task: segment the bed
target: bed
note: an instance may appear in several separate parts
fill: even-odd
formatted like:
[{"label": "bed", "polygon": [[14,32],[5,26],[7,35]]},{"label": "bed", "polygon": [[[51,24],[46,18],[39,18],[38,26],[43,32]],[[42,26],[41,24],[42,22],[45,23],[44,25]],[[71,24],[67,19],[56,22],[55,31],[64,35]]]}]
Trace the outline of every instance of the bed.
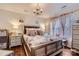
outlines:
[{"label": "bed", "polygon": [[[24,26],[24,34],[22,38],[22,43],[25,53],[25,55],[30,56],[52,56],[53,54],[53,56],[58,54],[58,53],[62,52],[62,40],[52,39],[50,41],[50,38],[46,38],[43,36],[42,35],[42,31],[38,28],[40,27],[34,26]],[[34,31],[34,32],[31,32],[32,31],[30,30],[29,32],[28,31],[29,29],[33,29],[31,30]],[[29,33],[30,32],[32,33],[31,34],[29,34]],[[36,34],[38,35],[35,35]],[[27,30],[27,29],[28,29],[28,30]]]}]

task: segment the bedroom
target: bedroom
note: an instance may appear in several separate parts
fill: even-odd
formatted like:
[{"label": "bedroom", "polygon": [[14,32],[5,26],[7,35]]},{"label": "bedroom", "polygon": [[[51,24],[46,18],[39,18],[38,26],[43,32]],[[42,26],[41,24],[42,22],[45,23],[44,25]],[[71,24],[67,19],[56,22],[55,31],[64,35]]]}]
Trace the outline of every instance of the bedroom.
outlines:
[{"label": "bedroom", "polygon": [[[5,54],[10,52],[12,56],[13,55],[16,55],[14,56],[19,55],[19,56],[23,55],[21,56],[28,55],[43,55],[47,56],[52,54],[53,55],[59,54],[61,51],[61,54],[65,55],[67,52],[67,55],[77,54],[78,56],[79,54],[74,52],[73,54],[72,51],[72,43],[74,44],[76,49],[73,50],[79,49],[77,45],[71,41],[74,36],[73,37],[71,36],[76,34],[72,34],[72,24],[74,28],[74,25],[73,24],[77,22],[79,22],[78,20],[79,16],[78,17],[79,13],[79,3],[35,3],[37,4],[31,3],[3,3],[1,4],[0,5],[0,47],[1,53],[0,53],[1,55],[5,55]],[[29,47],[28,45],[29,43],[25,41],[31,41],[30,43],[34,45],[35,45],[37,46],[33,46]],[[6,45],[9,51],[10,50],[12,50],[7,52],[6,50],[5,50]],[[4,44],[5,41],[8,44]],[[74,24],[77,26],[78,26],[78,24]],[[8,39],[5,37],[6,36],[8,37]],[[9,31],[8,32],[8,33],[5,32]],[[9,35],[6,35],[7,33]],[[7,41],[5,40],[6,38],[7,40]],[[65,52],[63,51],[66,50]],[[74,30],[73,32],[75,32]],[[75,37],[74,39],[76,39]],[[41,54],[40,52],[41,50]],[[78,27],[77,28],[78,30]],[[77,43],[78,45],[78,42]],[[67,47],[64,47],[65,46]]]}]

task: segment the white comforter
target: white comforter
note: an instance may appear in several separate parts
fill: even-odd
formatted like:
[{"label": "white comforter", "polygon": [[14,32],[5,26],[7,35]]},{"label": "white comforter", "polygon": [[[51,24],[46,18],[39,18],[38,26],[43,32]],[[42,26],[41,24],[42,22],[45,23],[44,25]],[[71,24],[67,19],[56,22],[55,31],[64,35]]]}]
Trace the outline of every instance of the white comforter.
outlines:
[{"label": "white comforter", "polygon": [[24,35],[24,40],[26,41],[31,45],[38,45],[46,42],[49,41],[49,40],[42,36],[37,36],[39,35],[34,36],[30,36]]}]

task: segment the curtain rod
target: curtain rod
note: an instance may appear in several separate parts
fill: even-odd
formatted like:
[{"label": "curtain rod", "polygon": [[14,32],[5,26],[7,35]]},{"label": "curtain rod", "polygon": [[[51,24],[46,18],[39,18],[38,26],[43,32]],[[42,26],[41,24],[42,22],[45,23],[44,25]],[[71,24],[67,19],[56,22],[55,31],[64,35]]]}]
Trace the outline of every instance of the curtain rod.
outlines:
[{"label": "curtain rod", "polygon": [[79,11],[79,9],[76,9],[76,10],[69,12],[59,15],[60,16],[51,17],[50,20],[53,19],[63,16],[73,13]]}]

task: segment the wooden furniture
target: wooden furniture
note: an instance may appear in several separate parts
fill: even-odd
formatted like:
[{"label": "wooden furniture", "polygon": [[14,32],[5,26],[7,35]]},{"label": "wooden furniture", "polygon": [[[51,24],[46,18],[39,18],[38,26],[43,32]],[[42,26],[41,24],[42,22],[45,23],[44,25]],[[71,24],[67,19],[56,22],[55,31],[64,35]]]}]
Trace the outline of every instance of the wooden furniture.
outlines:
[{"label": "wooden furniture", "polygon": [[35,26],[24,26],[24,34],[28,33],[27,32],[27,29],[25,28],[33,28],[37,29],[41,27]]},{"label": "wooden furniture", "polygon": [[76,23],[72,25],[72,47],[73,51],[79,53],[79,23]]},{"label": "wooden furniture", "polygon": [[18,36],[20,35],[16,36],[10,36],[10,47],[12,47],[16,46],[21,45],[21,40],[22,36]]},{"label": "wooden furniture", "polygon": [[[62,44],[62,40],[49,41],[48,43],[48,41],[43,44],[40,44],[36,46],[29,46],[29,43],[28,45],[27,40],[26,42],[22,36],[22,45],[24,49],[25,53],[25,55],[32,56],[44,56],[55,55],[61,52],[62,52],[62,46],[63,48]],[[24,26],[24,34],[26,34],[27,30],[26,32],[26,28],[40,28],[36,26]]]},{"label": "wooden furniture", "polygon": [[67,40],[62,40],[63,48],[68,46],[67,45],[67,43],[68,45]]},{"label": "wooden furniture", "polygon": [[62,48],[62,41],[60,40],[47,42],[46,43],[35,46],[31,46],[31,48],[23,38],[22,43],[23,47],[26,55],[31,56],[52,56],[53,54],[53,56],[61,52],[63,51],[61,50]]},{"label": "wooden furniture", "polygon": [[5,29],[1,29],[0,32],[0,49],[9,49],[9,38],[8,31]]},{"label": "wooden furniture", "polygon": [[14,56],[14,52],[13,51],[5,50],[0,50],[0,56]]}]

